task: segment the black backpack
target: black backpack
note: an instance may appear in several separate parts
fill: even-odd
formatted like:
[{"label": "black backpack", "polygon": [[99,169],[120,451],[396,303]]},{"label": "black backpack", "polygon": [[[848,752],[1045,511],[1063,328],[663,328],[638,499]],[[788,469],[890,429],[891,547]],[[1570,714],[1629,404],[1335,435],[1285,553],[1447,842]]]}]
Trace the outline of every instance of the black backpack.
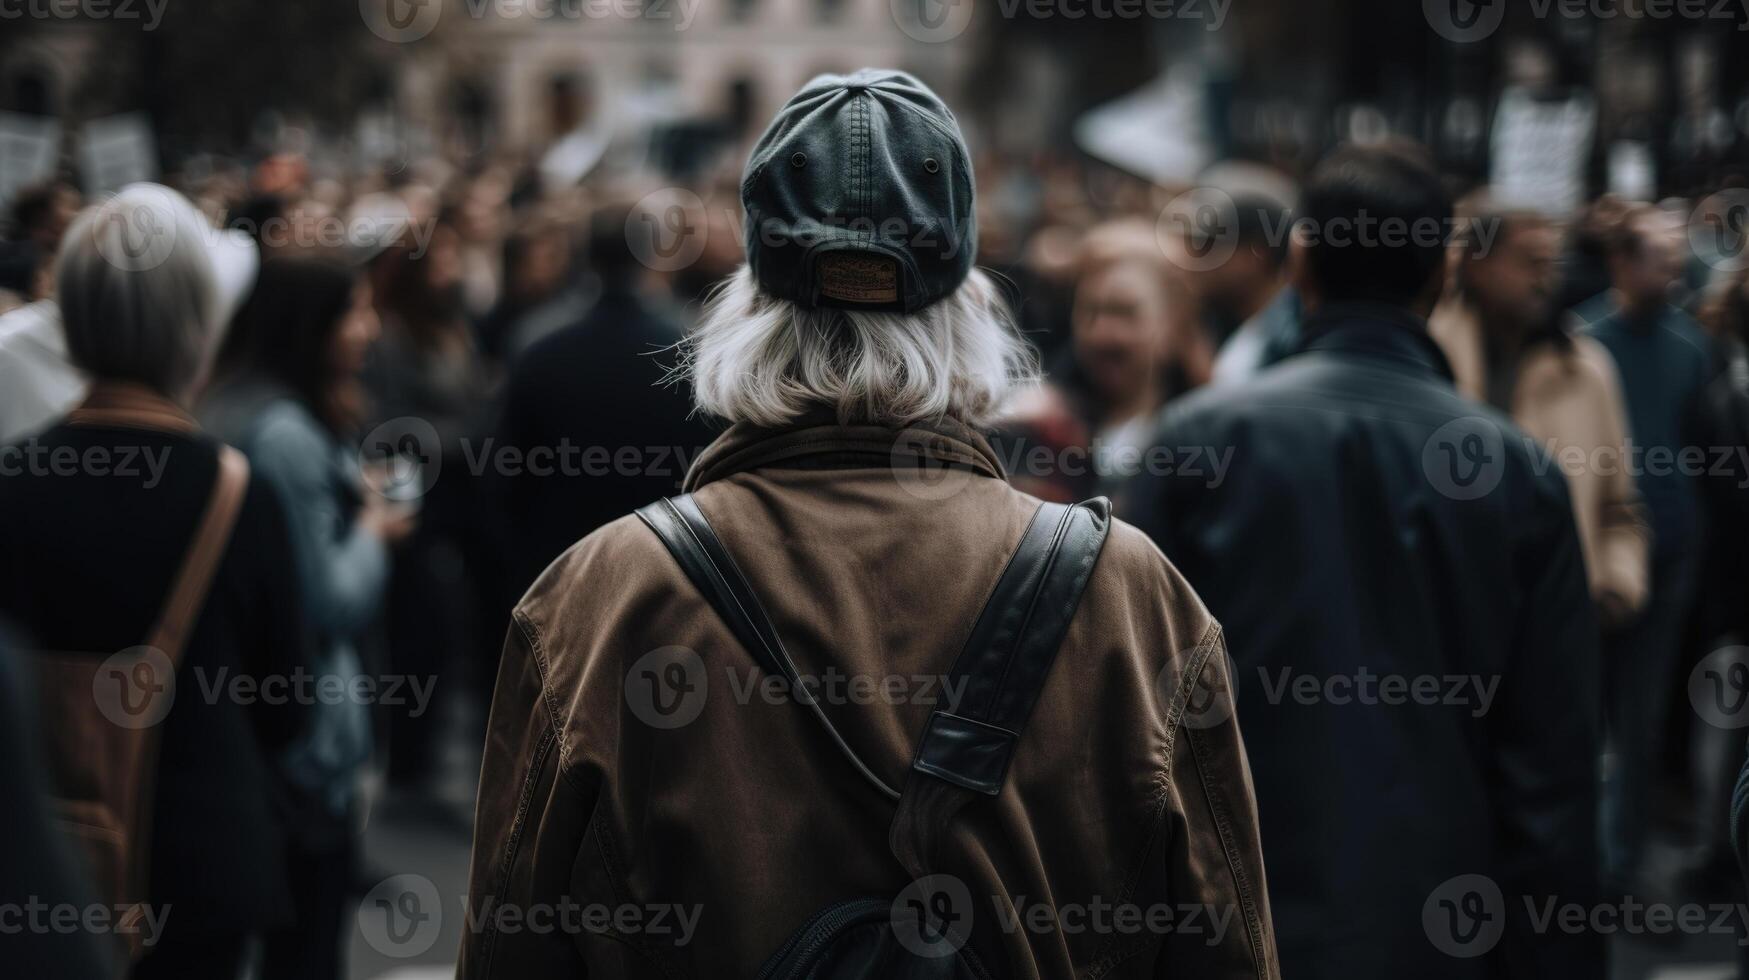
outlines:
[{"label": "black backpack", "polygon": [[1072,506],[1047,503],[1038,508],[952,669],[952,684],[965,684],[958,714],[937,709],[929,718],[903,785],[894,790],[857,757],[805,686],[758,599],[689,494],[644,506],[637,515],[658,535],[692,581],[764,669],[787,679],[798,701],[812,713],[844,755],[873,787],[898,805],[886,845],[914,882],[897,896],[862,896],[837,903],[815,913],[765,962],[760,980],[879,978],[886,980],[941,980],[1000,977],[968,944],[969,934],[960,928],[971,899],[957,879],[930,872],[935,841],[962,807],[1000,792],[1013,752],[1051,668],[1110,528],[1110,504],[1103,498]]}]

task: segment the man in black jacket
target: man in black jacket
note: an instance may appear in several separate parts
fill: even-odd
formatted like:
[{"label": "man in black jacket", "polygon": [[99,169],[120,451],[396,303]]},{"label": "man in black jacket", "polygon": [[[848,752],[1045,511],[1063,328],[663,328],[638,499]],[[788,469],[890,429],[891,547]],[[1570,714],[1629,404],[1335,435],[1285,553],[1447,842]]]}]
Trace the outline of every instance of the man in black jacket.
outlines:
[{"label": "man in black jacket", "polygon": [[[1445,359],[1426,333],[1425,318],[1440,292],[1452,207],[1436,176],[1413,147],[1338,150],[1315,174],[1293,233],[1295,279],[1309,313],[1303,350],[1246,384],[1193,394],[1164,412],[1152,460],[1127,491],[1125,516],[1150,533],[1204,597],[1229,634],[1244,734],[1254,770],[1283,974],[1293,978],[1603,976],[1601,938],[1563,927],[1562,910],[1592,908],[1595,877],[1595,766],[1599,740],[1596,631],[1562,472],[1503,415],[1456,395]],[[1186,460],[1225,457],[1230,463],[1220,480]]]},{"label": "man in black jacket", "polygon": [[627,239],[641,215],[628,206],[609,204],[591,216],[586,245],[588,265],[599,281],[600,297],[582,320],[537,342],[515,360],[508,381],[498,443],[491,451],[509,529],[511,603],[564,550],[602,525],[660,497],[677,493],[690,462],[715,434],[693,415],[689,390],[664,383],[664,351],[680,341],[682,330],[645,283],[650,273]]}]

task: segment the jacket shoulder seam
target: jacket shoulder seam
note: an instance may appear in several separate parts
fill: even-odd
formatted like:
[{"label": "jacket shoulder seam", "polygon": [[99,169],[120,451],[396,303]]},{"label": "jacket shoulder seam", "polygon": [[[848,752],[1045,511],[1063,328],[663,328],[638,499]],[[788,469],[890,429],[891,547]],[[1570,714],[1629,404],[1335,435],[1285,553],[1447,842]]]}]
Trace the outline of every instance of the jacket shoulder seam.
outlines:
[{"label": "jacket shoulder seam", "polygon": [[543,639],[539,629],[520,607],[512,611],[512,617],[529,648],[536,665],[539,678],[541,706],[546,715],[547,726],[552,732],[558,747],[559,777],[575,791],[586,795],[584,788],[577,783],[571,771],[571,754],[553,689],[550,683],[551,669]]}]

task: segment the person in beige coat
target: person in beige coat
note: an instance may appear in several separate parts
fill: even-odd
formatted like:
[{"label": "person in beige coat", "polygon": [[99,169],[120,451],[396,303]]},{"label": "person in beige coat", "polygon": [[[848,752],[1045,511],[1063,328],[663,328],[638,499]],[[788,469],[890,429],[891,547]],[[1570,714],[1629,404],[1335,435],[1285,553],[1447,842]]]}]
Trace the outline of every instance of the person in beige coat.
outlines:
[{"label": "person in beige coat", "polygon": [[1460,392],[1508,412],[1530,438],[1543,447],[1567,476],[1591,589],[1606,627],[1631,621],[1647,599],[1650,531],[1631,470],[1624,400],[1613,359],[1600,343],[1569,328],[1554,308],[1562,234],[1552,221],[1536,213],[1497,208],[1483,198],[1473,198],[1460,207],[1462,230],[1452,251],[1451,287],[1430,320],[1430,332],[1448,357]]}]

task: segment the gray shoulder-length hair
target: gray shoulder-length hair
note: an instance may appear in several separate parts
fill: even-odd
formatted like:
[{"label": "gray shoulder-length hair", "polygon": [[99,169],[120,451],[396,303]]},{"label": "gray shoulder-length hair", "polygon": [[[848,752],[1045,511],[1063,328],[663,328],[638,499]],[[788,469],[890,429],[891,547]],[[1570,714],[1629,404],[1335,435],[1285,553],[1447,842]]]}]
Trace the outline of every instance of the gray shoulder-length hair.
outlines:
[{"label": "gray shoulder-length hair", "polygon": [[745,264],[708,300],[701,320],[681,346],[679,376],[691,378],[696,405],[703,412],[726,420],[778,427],[822,406],[834,410],[840,422],[900,427],[950,418],[979,429],[994,423],[1011,391],[1038,378],[1036,354],[1018,333],[1006,304],[988,275],[976,269],[953,294],[912,314],[804,308],[761,292]]},{"label": "gray shoulder-length hair", "polygon": [[60,307],[71,361],[96,378],[140,383],[174,399],[186,398],[208,367],[219,326],[218,276],[210,256],[208,238],[215,234],[197,209],[181,194],[157,184],[134,184],[78,215],[66,231],[57,259],[56,299]]}]

